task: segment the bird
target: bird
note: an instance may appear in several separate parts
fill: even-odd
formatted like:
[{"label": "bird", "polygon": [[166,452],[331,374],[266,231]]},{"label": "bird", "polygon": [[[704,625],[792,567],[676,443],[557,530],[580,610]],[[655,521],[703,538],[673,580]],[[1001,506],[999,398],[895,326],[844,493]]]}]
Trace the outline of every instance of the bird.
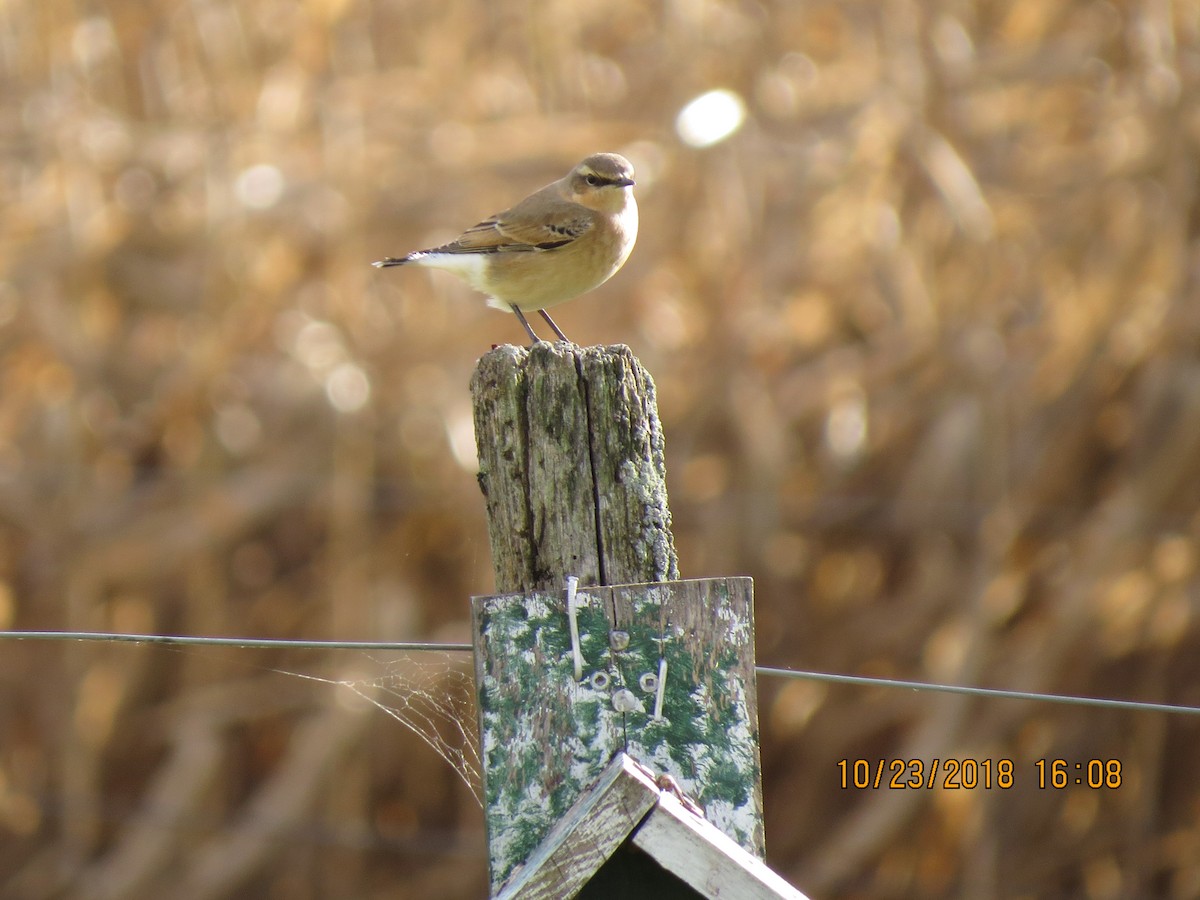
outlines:
[{"label": "bird", "polygon": [[538,190],[503,212],[487,217],[447,244],[373,262],[375,268],[412,265],[448,270],[488,297],[488,306],[515,313],[534,345],[540,340],[523,313],[536,310],[562,342],[570,341],[545,310],[592,290],[611,278],[628,259],[638,236],[638,208],[633,194],[634,170],[630,162],[620,154],[604,152],[587,156],[562,178]]}]

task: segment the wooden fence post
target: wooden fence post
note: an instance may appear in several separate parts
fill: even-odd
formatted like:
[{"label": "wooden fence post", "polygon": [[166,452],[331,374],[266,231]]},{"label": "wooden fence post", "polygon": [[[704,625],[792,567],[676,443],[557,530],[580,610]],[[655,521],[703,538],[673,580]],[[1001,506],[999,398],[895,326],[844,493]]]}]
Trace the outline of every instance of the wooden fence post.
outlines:
[{"label": "wooden fence post", "polygon": [[[679,581],[666,494],[663,442],[652,380],[627,348],[539,343],[530,349],[502,346],[481,358],[472,381],[480,485],[486,498],[497,595],[472,598],[476,675],[492,889],[495,894],[618,753],[624,752],[702,805],[705,817],[753,855],[764,855],[753,646],[752,587],[749,577]],[[568,575],[578,577],[578,591],[563,588]]]},{"label": "wooden fence post", "polygon": [[529,350],[505,344],[481,358],[472,380],[475,431],[480,463],[479,483],[486,498],[497,592],[512,592],[561,587],[564,574],[575,574],[584,585],[663,581],[679,577],[667,503],[663,441],[652,380],[626,346],[582,348],[561,343],[539,343]]}]

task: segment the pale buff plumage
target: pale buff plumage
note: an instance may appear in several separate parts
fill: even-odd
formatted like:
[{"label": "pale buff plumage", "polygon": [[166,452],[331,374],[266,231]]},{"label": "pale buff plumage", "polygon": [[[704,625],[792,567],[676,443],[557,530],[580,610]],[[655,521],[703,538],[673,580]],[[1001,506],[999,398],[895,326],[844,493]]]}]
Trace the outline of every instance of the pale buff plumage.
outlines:
[{"label": "pale buff plumage", "polygon": [[449,270],[489,297],[488,304],[516,314],[533,342],[539,340],[521,311],[537,310],[562,340],[568,339],[544,310],[549,307],[574,298],[602,284],[620,269],[632,250],[637,236],[638,214],[633,192],[633,167],[624,157],[611,153],[597,153],[581,161],[567,176],[538,190],[508,210],[489,217],[445,245],[375,262],[376,268],[409,264]]}]

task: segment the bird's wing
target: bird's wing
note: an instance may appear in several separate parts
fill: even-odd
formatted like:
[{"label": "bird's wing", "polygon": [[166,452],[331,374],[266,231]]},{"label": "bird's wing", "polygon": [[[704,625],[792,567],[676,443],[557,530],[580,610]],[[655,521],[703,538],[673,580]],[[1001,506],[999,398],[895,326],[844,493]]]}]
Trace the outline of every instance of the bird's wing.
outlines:
[{"label": "bird's wing", "polygon": [[537,249],[549,250],[572,243],[592,229],[594,220],[590,211],[575,204],[563,204],[558,207],[522,216],[520,206],[498,217],[495,226],[497,230],[513,242]]},{"label": "bird's wing", "polygon": [[482,221],[466,231],[454,241],[438,250],[444,252],[472,253],[518,252],[553,249],[567,245],[580,238],[593,227],[594,217],[589,209],[539,192],[512,208]]}]

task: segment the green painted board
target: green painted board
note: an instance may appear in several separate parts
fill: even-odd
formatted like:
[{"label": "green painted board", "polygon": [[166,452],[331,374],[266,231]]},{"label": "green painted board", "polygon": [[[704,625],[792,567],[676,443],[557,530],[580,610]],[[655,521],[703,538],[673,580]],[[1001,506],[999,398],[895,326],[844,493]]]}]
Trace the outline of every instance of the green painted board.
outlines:
[{"label": "green painted board", "polygon": [[[579,588],[578,622],[583,678],[575,678],[564,590],[473,597],[476,672],[492,888],[494,893],[517,865],[526,860],[581,794],[597,780],[616,753],[624,752],[658,773],[671,776],[682,791],[702,805],[707,819],[757,857],[764,853],[753,643],[752,580],[742,577]],[[667,664],[660,719],[652,717],[658,693],[656,682],[663,659]],[[612,631],[628,636],[614,650]],[[623,712],[614,707],[614,698],[625,701]]]}]

